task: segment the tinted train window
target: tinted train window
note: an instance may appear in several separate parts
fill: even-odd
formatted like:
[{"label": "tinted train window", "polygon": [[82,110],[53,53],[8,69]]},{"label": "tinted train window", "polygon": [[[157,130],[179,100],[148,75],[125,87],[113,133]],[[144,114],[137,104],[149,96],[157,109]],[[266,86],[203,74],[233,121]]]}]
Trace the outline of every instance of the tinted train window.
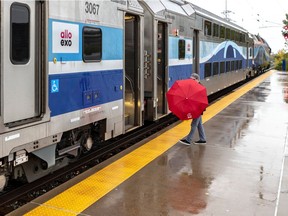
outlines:
[{"label": "tinted train window", "polygon": [[226,64],[226,72],[229,72],[231,70],[230,65],[230,61],[227,61]]},{"label": "tinted train window", "polygon": [[245,42],[245,34],[240,34],[240,42]]},{"label": "tinted train window", "polygon": [[225,73],[225,62],[220,62],[220,73]]},{"label": "tinted train window", "polygon": [[230,29],[227,28],[226,31],[226,39],[230,39]]},{"label": "tinted train window", "polygon": [[213,24],[213,36],[218,37],[219,37],[219,25],[215,24]]},{"label": "tinted train window", "polygon": [[179,52],[178,58],[181,59],[185,59],[185,40],[181,39],[180,39],[178,43],[178,52],[179,50],[178,54]]},{"label": "tinted train window", "polygon": [[235,66],[235,61],[231,61],[231,71],[234,71],[236,69]]},{"label": "tinted train window", "polygon": [[225,38],[225,27],[221,26],[220,29],[220,38]]},{"label": "tinted train window", "polygon": [[204,78],[211,76],[211,68],[212,70],[211,65],[213,64],[209,63],[207,63],[206,62],[205,67],[204,71],[205,69],[204,74]]},{"label": "tinted train window", "polygon": [[30,58],[30,11],[27,5],[15,3],[14,2],[11,6],[10,17],[10,25],[11,31],[10,48],[11,50],[10,59],[13,64],[27,64]]},{"label": "tinted train window", "polygon": [[240,41],[240,39],[239,32],[235,32],[235,41]]},{"label": "tinted train window", "polygon": [[102,58],[102,33],[101,29],[97,28],[88,27],[84,27],[83,30],[83,61],[87,62],[91,62],[100,61]]},{"label": "tinted train window", "polygon": [[212,23],[208,21],[205,20],[204,25],[204,34],[206,35],[210,35],[211,37],[212,33]]},{"label": "tinted train window", "polygon": [[213,75],[218,75],[219,71],[219,63],[218,62],[214,62],[213,65]]},{"label": "tinted train window", "polygon": [[230,36],[231,40],[235,40],[235,31],[231,30],[231,35]]},{"label": "tinted train window", "polygon": [[249,51],[249,57],[252,57],[253,55],[253,50],[250,46]]},{"label": "tinted train window", "polygon": [[242,60],[238,60],[238,69],[242,69]]}]

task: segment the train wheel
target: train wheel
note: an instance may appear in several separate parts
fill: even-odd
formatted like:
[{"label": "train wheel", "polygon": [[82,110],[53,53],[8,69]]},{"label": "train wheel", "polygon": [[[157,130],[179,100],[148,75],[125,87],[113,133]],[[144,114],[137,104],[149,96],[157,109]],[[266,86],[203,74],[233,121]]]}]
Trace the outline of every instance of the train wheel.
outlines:
[{"label": "train wheel", "polygon": [[7,177],[6,179],[5,175],[0,175],[0,192],[3,191],[3,190],[7,183]]},{"label": "train wheel", "polygon": [[91,136],[88,136],[87,139],[86,138],[82,145],[83,147],[83,151],[86,152],[90,151],[93,145],[93,140]]}]

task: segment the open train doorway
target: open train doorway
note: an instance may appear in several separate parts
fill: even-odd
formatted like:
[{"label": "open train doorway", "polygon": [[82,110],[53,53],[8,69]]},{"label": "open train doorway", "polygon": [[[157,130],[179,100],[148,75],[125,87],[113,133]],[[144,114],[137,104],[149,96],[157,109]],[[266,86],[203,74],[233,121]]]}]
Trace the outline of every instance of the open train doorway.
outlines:
[{"label": "open train doorway", "polygon": [[166,48],[167,46],[166,42],[167,42],[166,36],[167,32],[167,24],[162,22],[158,22],[158,28],[157,49],[157,119],[165,114],[166,114],[167,110],[166,102],[166,98],[165,94],[167,90],[167,82],[166,80],[167,76],[167,72],[166,67],[167,69],[167,52]]},{"label": "open train doorway", "polygon": [[139,54],[140,46],[140,20],[139,16],[134,15],[126,13],[125,18],[125,76],[125,120],[125,129],[126,131],[140,125],[140,52]]}]

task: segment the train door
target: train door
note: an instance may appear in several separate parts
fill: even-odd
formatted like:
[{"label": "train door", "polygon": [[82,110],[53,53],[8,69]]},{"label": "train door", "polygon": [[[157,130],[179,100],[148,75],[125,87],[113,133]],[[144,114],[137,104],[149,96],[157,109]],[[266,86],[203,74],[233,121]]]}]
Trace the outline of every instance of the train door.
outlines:
[{"label": "train door", "polygon": [[132,15],[127,13],[125,16],[125,127],[126,131],[132,128],[140,125],[140,57],[139,53],[140,45],[140,20],[139,16]]},{"label": "train door", "polygon": [[193,70],[192,68],[193,72],[200,74],[198,73],[200,72],[199,59],[199,32],[195,30],[193,32]]},{"label": "train door", "polygon": [[166,43],[167,43],[166,39],[167,31],[167,24],[162,22],[158,22],[158,26],[157,51],[157,118],[161,117],[163,115],[167,112],[166,105],[166,98],[165,94],[167,90],[167,80],[166,82],[167,72],[166,68],[167,66],[167,52],[166,47],[167,47]]},{"label": "train door", "polygon": [[1,100],[2,104],[1,108],[4,124],[9,127],[17,126],[25,123],[39,120],[41,114],[43,95],[41,92],[42,85],[41,81],[41,74],[43,67],[42,62],[41,51],[43,44],[42,34],[43,28],[40,26],[43,20],[42,7],[43,2],[38,1],[20,0],[16,2],[10,1],[1,1],[2,7],[6,9],[1,12],[3,13],[2,20],[3,26],[7,29],[2,32],[2,48],[3,52],[2,73],[2,96]]}]

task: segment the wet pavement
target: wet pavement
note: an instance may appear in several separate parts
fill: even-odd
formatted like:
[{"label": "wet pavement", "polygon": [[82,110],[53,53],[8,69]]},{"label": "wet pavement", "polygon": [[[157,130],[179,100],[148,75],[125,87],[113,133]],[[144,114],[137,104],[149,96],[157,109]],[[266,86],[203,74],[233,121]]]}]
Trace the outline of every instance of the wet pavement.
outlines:
[{"label": "wet pavement", "polygon": [[246,216],[255,215],[259,216],[288,215],[287,199],[288,191],[288,165],[287,158],[288,110],[288,96],[286,92],[288,88],[288,73],[277,72],[212,118],[204,124],[208,140],[207,145],[202,146],[198,145],[186,146],[179,143],[146,166],[83,212],[83,215],[94,215],[157,216],[161,215],[182,216],[190,215],[219,216],[227,215],[238,216]]}]

